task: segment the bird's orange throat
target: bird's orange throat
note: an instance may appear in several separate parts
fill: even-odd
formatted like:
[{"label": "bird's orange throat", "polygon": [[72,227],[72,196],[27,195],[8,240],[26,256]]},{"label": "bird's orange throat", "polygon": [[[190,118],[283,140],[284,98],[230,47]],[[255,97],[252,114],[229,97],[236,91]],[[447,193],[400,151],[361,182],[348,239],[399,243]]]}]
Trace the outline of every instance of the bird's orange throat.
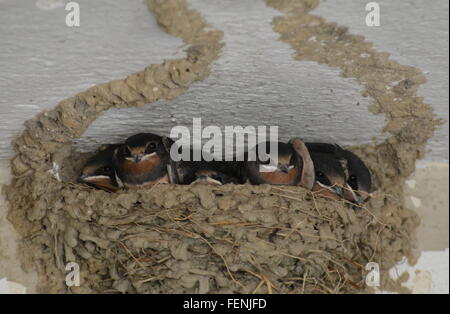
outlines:
[{"label": "bird's orange throat", "polygon": [[260,172],[260,175],[263,180],[270,184],[277,185],[290,185],[294,184],[298,180],[299,174],[298,168],[296,166],[287,173],[282,172],[278,171],[268,172]]},{"label": "bird's orange throat", "polygon": [[131,174],[138,175],[145,173],[151,173],[161,165],[161,161],[160,156],[156,154],[150,158],[136,163],[132,161],[126,160],[123,161],[123,170]]}]

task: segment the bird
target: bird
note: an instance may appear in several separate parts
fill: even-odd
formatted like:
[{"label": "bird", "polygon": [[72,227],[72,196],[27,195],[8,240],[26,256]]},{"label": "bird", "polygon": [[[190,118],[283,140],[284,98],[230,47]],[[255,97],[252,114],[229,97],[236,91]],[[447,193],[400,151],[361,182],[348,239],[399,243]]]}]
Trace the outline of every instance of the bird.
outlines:
[{"label": "bird", "polygon": [[82,170],[81,174],[78,179],[78,182],[87,184],[91,186],[111,192],[116,192],[120,188],[116,179],[114,170],[113,165],[113,155],[115,150],[122,145],[120,144],[105,144],[100,147],[98,151],[95,155],[88,159]]},{"label": "bird", "polygon": [[314,165],[315,175],[315,180],[312,191],[322,196],[335,200],[341,200],[344,196],[344,188],[346,185],[346,178],[344,170],[340,162],[330,154],[320,152],[310,151],[310,155]]},{"label": "bird", "polygon": [[237,184],[242,184],[249,183],[246,177],[246,169],[248,158],[248,154],[249,153],[245,152],[238,157],[235,154],[232,158],[227,160],[223,155],[220,160],[213,159],[205,164],[200,166],[200,168],[207,169],[211,171],[216,172],[218,176],[224,180],[224,184],[232,183]]},{"label": "bird", "polygon": [[363,161],[360,158],[350,151],[346,150],[341,151],[343,158],[343,166],[347,173],[347,183],[348,185],[344,192],[345,199],[358,204],[361,205],[369,199],[372,195],[372,180],[370,171]]},{"label": "bird", "polygon": [[118,181],[126,187],[140,187],[160,183],[170,183],[171,180],[168,171],[168,167],[171,163],[170,157],[169,148],[173,143],[171,139],[151,133],[139,133],[127,138],[123,145],[115,149],[113,157],[113,164]]},{"label": "bird", "polygon": [[[276,142],[263,142],[258,144],[254,148],[256,157],[255,161],[248,160],[248,153],[247,156],[247,161],[243,165],[244,168],[241,175],[243,176],[246,182],[256,185],[262,184],[283,185],[301,185],[303,171],[305,164],[302,157],[297,152],[292,143]],[[277,144],[278,152],[278,156],[274,156],[274,152],[270,152],[270,147]]]},{"label": "bird", "polygon": [[195,171],[194,176],[194,180],[189,184],[200,184],[207,185],[220,186],[226,184],[239,184],[239,179],[227,174],[214,170],[206,169]]},{"label": "bird", "polygon": [[371,197],[372,183],[371,174],[368,168],[360,158],[350,151],[344,149],[337,144],[319,143],[305,143],[312,156],[314,153],[321,154],[323,158],[317,163],[332,163],[336,168],[336,161],[340,164],[344,173],[345,183],[343,190],[343,198],[348,201],[361,205]]},{"label": "bird", "polygon": [[[224,172],[225,168],[222,168],[222,162],[217,162],[208,152],[202,151],[198,154],[202,158],[199,160],[193,160],[195,155],[195,150],[189,148],[189,157],[187,160],[183,159],[173,163],[174,175],[176,179],[176,183],[184,185],[196,184],[211,185],[215,185],[217,186],[232,183],[238,184],[239,182],[238,178],[234,177],[232,173],[228,173]],[[183,152],[183,146],[175,147],[181,155]]]}]

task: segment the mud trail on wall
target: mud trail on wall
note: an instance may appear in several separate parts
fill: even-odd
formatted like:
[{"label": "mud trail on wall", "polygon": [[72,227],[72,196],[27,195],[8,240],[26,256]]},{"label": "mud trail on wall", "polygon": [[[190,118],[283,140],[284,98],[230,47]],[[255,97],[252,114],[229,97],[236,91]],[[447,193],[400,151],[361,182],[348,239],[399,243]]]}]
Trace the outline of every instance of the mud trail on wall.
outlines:
[{"label": "mud trail on wall", "polygon": [[354,148],[359,151],[364,150],[364,155],[369,155],[376,160],[371,166],[376,177],[376,182],[378,186],[392,181],[397,182],[402,181],[414,171],[416,160],[423,158],[425,151],[425,144],[430,139],[439,123],[430,105],[424,103],[423,98],[417,96],[417,90],[420,85],[426,82],[426,78],[421,71],[413,67],[401,65],[394,61],[389,59],[389,54],[374,50],[372,43],[365,41],[364,37],[349,33],[347,27],[325,22],[324,18],[309,14],[320,2],[316,0],[295,1],[287,0],[276,1],[266,0],[268,5],[286,14],[273,19],[273,30],[280,34],[280,39],[290,45],[294,50],[294,58],[300,61],[313,61],[340,69],[343,77],[353,78],[364,87],[363,96],[370,97],[372,103],[369,111],[375,114],[384,114],[387,122],[383,131],[392,134],[385,142],[375,147],[370,145]]},{"label": "mud trail on wall", "polygon": [[[16,155],[11,162],[14,179],[6,191],[10,206],[9,218],[23,238],[22,259],[24,267],[36,267],[40,276],[38,289],[43,292],[163,292],[194,293],[198,292],[229,293],[271,292],[322,293],[357,292],[365,290],[365,263],[372,261],[379,262],[382,272],[383,288],[403,289],[385,273],[406,255],[414,262],[415,231],[418,221],[415,213],[403,207],[402,182],[414,169],[415,160],[423,156],[426,141],[430,138],[437,123],[431,110],[416,93],[417,87],[425,81],[420,71],[389,60],[387,54],[376,52],[362,37],[349,34],[345,28],[337,26],[308,13],[319,3],[315,1],[267,1],[268,5],[283,11],[285,15],[274,19],[274,30],[295,49],[295,58],[327,64],[341,69],[343,77],[353,77],[365,87],[365,94],[373,99],[372,112],[386,114],[387,124],[385,130],[391,134],[387,141],[377,146],[369,145],[351,148],[367,162],[374,176],[377,191],[366,207],[354,210],[347,204],[320,199],[311,193],[295,187],[288,188],[241,186],[225,186],[220,188],[180,186],[156,186],[148,190],[133,190],[112,194],[71,183],[86,155],[74,153],[72,144],[104,110],[142,105],[160,100],[171,100],[187,91],[190,85],[207,77],[211,63],[220,55],[223,33],[210,28],[198,13],[188,9],[184,0],[148,0],[149,7],[165,31],[184,40],[189,46],[186,58],[151,66],[124,79],[96,86],[62,102],[55,107],[26,122],[26,129],[14,142]],[[69,289],[64,282],[64,264],[74,260],[81,265],[82,285]],[[61,182],[55,178],[55,169],[60,172]]]}]

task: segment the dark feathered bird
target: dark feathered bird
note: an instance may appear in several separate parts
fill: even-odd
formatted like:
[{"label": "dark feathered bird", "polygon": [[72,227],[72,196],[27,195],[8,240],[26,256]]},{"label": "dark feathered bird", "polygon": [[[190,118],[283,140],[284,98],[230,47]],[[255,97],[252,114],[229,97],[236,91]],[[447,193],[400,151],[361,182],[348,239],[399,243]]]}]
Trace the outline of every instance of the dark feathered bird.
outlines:
[{"label": "dark feathered bird", "polygon": [[117,176],[124,185],[128,187],[149,185],[159,183],[171,183],[168,175],[167,168],[170,162],[170,154],[167,148],[165,141],[169,140],[158,135],[150,133],[141,133],[132,136],[127,139],[123,145],[116,149],[114,154],[113,163]]},{"label": "dark feathered bird", "polygon": [[343,193],[345,199],[358,204],[361,204],[370,197],[370,193],[372,188],[372,183],[370,171],[361,159],[353,153],[335,144],[319,143],[305,143],[313,156],[314,153],[323,155],[322,161],[315,162],[315,167],[317,168],[321,165],[326,166],[326,164],[333,164],[333,167],[337,167],[336,163],[337,161],[340,165],[344,174],[345,182]]},{"label": "dark feathered bird", "polygon": [[78,182],[87,184],[107,191],[114,192],[119,189],[118,183],[115,176],[115,172],[113,166],[113,155],[116,148],[120,147],[120,144],[107,144],[100,147],[99,151],[92,157],[88,160],[84,166],[81,174],[79,178],[78,177]]}]

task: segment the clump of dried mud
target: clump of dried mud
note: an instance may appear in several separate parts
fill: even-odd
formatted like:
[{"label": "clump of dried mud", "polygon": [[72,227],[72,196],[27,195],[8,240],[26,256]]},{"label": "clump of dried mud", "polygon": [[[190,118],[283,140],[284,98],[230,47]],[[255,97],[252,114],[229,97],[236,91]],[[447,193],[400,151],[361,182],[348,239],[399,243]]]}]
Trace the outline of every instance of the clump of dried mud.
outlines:
[{"label": "clump of dried mud", "polygon": [[[385,113],[388,121],[386,129],[393,136],[378,146],[366,145],[352,149],[368,163],[372,171],[377,191],[366,207],[354,210],[344,203],[317,198],[314,194],[295,187],[245,186],[230,185],[221,187],[158,185],[146,190],[124,191],[112,194],[72,183],[86,155],[73,153],[71,141],[81,136],[102,111],[115,107],[141,106],[161,99],[170,100],[186,91],[193,82],[204,79],[208,75],[210,64],[220,55],[223,33],[210,28],[197,12],[188,9],[184,0],[148,0],[149,7],[166,31],[183,39],[190,47],[185,58],[154,65],[125,79],[99,85],[60,103],[55,109],[42,113],[26,123],[26,130],[13,142],[17,154],[11,162],[14,178],[6,192],[10,205],[9,218],[23,238],[21,262],[25,268],[36,267],[40,276],[38,292],[203,293],[338,293],[367,291],[365,286],[366,264],[371,261],[379,263],[383,288],[401,289],[386,272],[406,255],[414,262],[415,229],[418,223],[415,213],[403,207],[402,182],[414,169],[414,162],[423,155],[426,142],[432,135],[436,122],[431,108],[415,95],[417,88],[425,79],[417,69],[402,66],[388,59],[387,55],[376,52],[363,38],[350,34],[344,29],[307,13],[318,4],[314,1],[266,1],[287,14],[274,20],[274,30],[281,34],[281,39],[292,45],[299,60],[312,60],[341,68],[343,75],[356,78],[366,89],[366,94],[374,99],[373,110]],[[81,268],[81,286],[68,288],[65,283],[65,265],[69,262],[77,262]]]}]

